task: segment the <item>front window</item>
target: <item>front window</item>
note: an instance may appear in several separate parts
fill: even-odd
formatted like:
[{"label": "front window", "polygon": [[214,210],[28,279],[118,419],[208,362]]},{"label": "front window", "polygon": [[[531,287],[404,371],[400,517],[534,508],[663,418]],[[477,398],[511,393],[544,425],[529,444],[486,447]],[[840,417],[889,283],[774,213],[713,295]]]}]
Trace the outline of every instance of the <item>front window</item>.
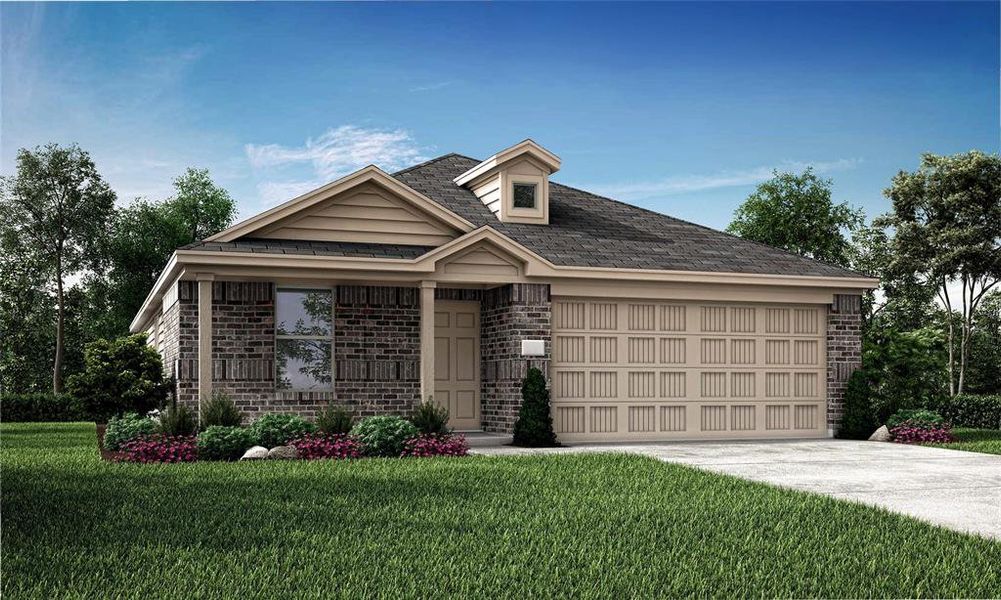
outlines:
[{"label": "front window", "polygon": [[332,347],[333,327],[332,320],[333,304],[332,291],[328,289],[278,289],[276,303],[276,384],[279,389],[308,391],[317,390],[329,390],[332,386]]},{"label": "front window", "polygon": [[536,184],[532,183],[513,183],[513,208],[536,209]]}]

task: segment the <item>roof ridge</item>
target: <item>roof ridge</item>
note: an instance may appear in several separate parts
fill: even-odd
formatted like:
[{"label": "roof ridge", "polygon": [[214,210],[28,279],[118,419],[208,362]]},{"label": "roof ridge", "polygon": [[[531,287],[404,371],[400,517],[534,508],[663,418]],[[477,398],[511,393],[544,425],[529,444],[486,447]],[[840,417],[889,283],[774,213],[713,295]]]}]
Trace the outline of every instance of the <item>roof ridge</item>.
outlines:
[{"label": "roof ridge", "polygon": [[556,185],[639,210],[678,222],[759,246],[804,260],[818,263],[845,271],[863,277],[870,278],[874,276],[826,261],[801,255],[791,251],[754,240],[743,238],[737,235],[701,224],[685,220],[650,209],[632,204],[561,183],[551,182]]},{"label": "roof ridge", "polygon": [[429,165],[454,156],[471,160],[477,160],[477,159],[462,155],[457,153],[451,152],[422,162],[391,173],[391,176],[398,176]]}]

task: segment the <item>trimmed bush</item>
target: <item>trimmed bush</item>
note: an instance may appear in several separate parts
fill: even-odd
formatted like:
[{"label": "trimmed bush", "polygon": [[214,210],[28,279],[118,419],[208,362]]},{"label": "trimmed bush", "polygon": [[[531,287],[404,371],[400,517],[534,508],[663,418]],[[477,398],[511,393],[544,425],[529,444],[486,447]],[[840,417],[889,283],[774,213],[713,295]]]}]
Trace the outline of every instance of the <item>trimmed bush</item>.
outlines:
[{"label": "trimmed bush", "polygon": [[326,435],[322,434],[309,434],[289,442],[289,445],[294,446],[298,453],[298,457],[304,459],[352,459],[364,457],[364,448],[362,443],[352,436],[343,434]]},{"label": "trimmed bush", "polygon": [[127,413],[119,417],[113,417],[108,421],[104,439],[104,449],[115,451],[120,449],[124,443],[142,436],[151,435],[157,432],[158,424],[153,419],[133,413]]},{"label": "trimmed bush", "polygon": [[316,426],[297,415],[287,414],[267,414],[254,421],[250,428],[260,445],[270,448],[285,445],[291,440],[315,432]]},{"label": "trimmed bush", "polygon": [[430,397],[427,401],[421,402],[414,412],[410,420],[421,433],[426,435],[437,434],[450,434],[452,429],[448,427],[449,413],[447,407],[437,404]]},{"label": "trimmed bush", "polygon": [[930,426],[926,423],[905,421],[890,429],[890,432],[894,442],[908,444],[931,443],[946,443],[956,441],[949,426],[947,425]]},{"label": "trimmed bush", "polygon": [[353,426],[353,415],[349,410],[341,406],[331,403],[321,410],[317,416],[317,427],[320,432],[329,435],[341,435],[348,434]]},{"label": "trimmed bush", "polygon": [[198,430],[196,419],[192,410],[185,405],[180,405],[176,403],[160,412],[159,423],[159,430],[163,435],[172,437],[183,436],[194,436]]},{"label": "trimmed bush", "polygon": [[192,462],[197,459],[197,444],[195,436],[170,436],[159,434],[147,436],[141,436],[123,444],[122,449],[125,454],[121,460],[129,462],[146,463],[165,463]]},{"label": "trimmed bush", "polygon": [[1001,429],[1001,395],[959,395],[955,397],[943,399],[936,407],[947,420],[955,427],[983,429]]},{"label": "trimmed bush", "polygon": [[199,457],[206,460],[238,460],[246,450],[257,444],[257,440],[253,432],[245,428],[221,426],[210,426],[197,435],[197,448]]},{"label": "trimmed bush", "polygon": [[858,368],[850,377],[846,385],[843,398],[844,403],[843,411],[837,432],[837,437],[844,439],[854,439],[863,440],[868,439],[879,426],[872,400],[870,390],[870,385],[866,372]]},{"label": "trimmed bush", "polygon": [[238,409],[230,397],[226,392],[213,390],[209,401],[201,408],[201,426],[204,428],[212,426],[239,427],[242,423],[243,415]]},{"label": "trimmed bush", "polygon": [[0,395],[0,419],[4,422],[63,422],[92,420],[82,403],[73,396],[66,394],[38,393],[10,393]]},{"label": "trimmed bush", "polygon": [[163,404],[167,394],[167,385],[164,379],[160,355],[148,344],[144,333],[110,340],[98,340],[87,344],[84,354],[84,370],[69,377],[67,381],[67,391],[79,399],[88,412],[101,422],[113,416],[129,411],[144,413]]},{"label": "trimmed bush", "polygon": [[891,430],[907,422],[910,427],[922,427],[928,429],[937,429],[942,428],[945,423],[944,419],[939,413],[925,409],[906,409],[898,411],[889,417],[886,422],[887,429]]},{"label": "trimmed bush", "polygon": [[555,434],[550,409],[550,397],[543,374],[538,368],[530,368],[522,384],[522,402],[517,420],[514,427],[513,440],[514,445],[530,447],[549,447],[558,445]]},{"label": "trimmed bush", "polygon": [[404,445],[402,456],[407,457],[466,456],[469,448],[464,436],[447,434],[423,434],[407,440]]},{"label": "trimmed bush", "polygon": [[397,457],[402,454],[405,442],[419,434],[417,428],[409,421],[397,416],[374,416],[363,419],[352,428],[351,435],[357,438],[364,446],[366,454],[370,456]]}]

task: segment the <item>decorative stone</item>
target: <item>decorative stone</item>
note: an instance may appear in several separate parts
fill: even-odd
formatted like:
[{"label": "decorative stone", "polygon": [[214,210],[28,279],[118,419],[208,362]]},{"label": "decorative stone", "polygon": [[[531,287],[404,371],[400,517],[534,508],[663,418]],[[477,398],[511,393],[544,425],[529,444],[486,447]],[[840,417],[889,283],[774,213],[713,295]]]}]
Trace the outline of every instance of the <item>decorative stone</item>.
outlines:
[{"label": "decorative stone", "polygon": [[271,449],[267,452],[267,458],[270,459],[286,459],[285,460],[298,458],[298,453],[296,448],[292,446],[278,446]]},{"label": "decorative stone", "polygon": [[269,453],[268,449],[262,446],[253,446],[244,453],[240,460],[257,460],[269,458]]},{"label": "decorative stone", "polygon": [[869,441],[887,442],[891,441],[891,435],[887,427],[884,425],[879,428],[869,437]]}]

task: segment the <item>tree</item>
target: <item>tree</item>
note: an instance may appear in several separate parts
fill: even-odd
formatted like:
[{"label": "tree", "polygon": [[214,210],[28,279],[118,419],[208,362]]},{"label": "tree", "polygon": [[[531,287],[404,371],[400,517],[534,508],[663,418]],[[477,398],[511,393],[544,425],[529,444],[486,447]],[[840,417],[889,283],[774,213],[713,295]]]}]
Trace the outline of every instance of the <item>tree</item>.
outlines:
[{"label": "tree", "polygon": [[226,190],[214,184],[207,169],[188,168],[185,173],[174,180],[175,196],[168,201],[169,212],[179,219],[188,234],[188,241],[194,241],[204,239],[228,227],[235,216],[235,204]]},{"label": "tree", "polygon": [[876,226],[892,228],[895,232],[890,242],[888,271],[892,276],[909,278],[936,290],[939,300],[950,314],[957,309],[960,316],[958,358],[954,349],[955,325],[953,319],[947,319],[949,393],[954,396],[964,391],[970,345],[975,325],[973,318],[985,294],[1001,281],[1001,158],[975,151],[949,156],[923,154],[918,171],[897,173],[885,194],[892,201],[892,211],[875,222]]},{"label": "tree", "polygon": [[832,201],[831,181],[819,178],[810,167],[801,174],[774,171],[773,178],[761,184],[737,210],[727,231],[743,238],[760,242],[808,257],[847,267],[851,258],[851,244],[844,233],[862,225],[863,213],[845,203],[836,204]]},{"label": "tree", "polygon": [[1001,394],[1001,291],[994,290],[984,297],[974,316],[975,328],[971,339],[967,381],[967,391],[971,393],[986,394]]},{"label": "tree", "polygon": [[82,371],[68,378],[68,387],[72,395],[81,401],[91,415],[100,421],[127,411],[137,411],[142,413],[162,405],[167,395],[167,386],[164,380],[161,359],[157,351],[147,344],[146,334],[137,334],[112,340],[99,339],[88,344],[85,351],[85,365]]},{"label": "tree", "polygon": [[41,392],[52,387],[52,373],[49,367],[55,346],[54,321],[55,306],[52,295],[47,288],[46,270],[25,251],[23,245],[16,239],[0,240],[0,393],[13,392]]},{"label": "tree", "polygon": [[535,447],[545,447],[557,445],[550,409],[550,399],[545,379],[541,371],[536,368],[529,368],[521,388],[523,399],[513,433],[513,443],[518,446]]},{"label": "tree", "polygon": [[17,153],[17,174],[4,180],[0,194],[0,212],[3,216],[4,239],[18,239],[30,259],[38,265],[45,276],[46,283],[55,287],[57,312],[52,387],[55,393],[61,393],[65,339],[66,279],[94,265],[100,258],[101,243],[105,240],[108,223],[114,208],[115,194],[101,177],[89,155],[77,146],[61,147],[54,143],[32,150],[22,149]]}]

